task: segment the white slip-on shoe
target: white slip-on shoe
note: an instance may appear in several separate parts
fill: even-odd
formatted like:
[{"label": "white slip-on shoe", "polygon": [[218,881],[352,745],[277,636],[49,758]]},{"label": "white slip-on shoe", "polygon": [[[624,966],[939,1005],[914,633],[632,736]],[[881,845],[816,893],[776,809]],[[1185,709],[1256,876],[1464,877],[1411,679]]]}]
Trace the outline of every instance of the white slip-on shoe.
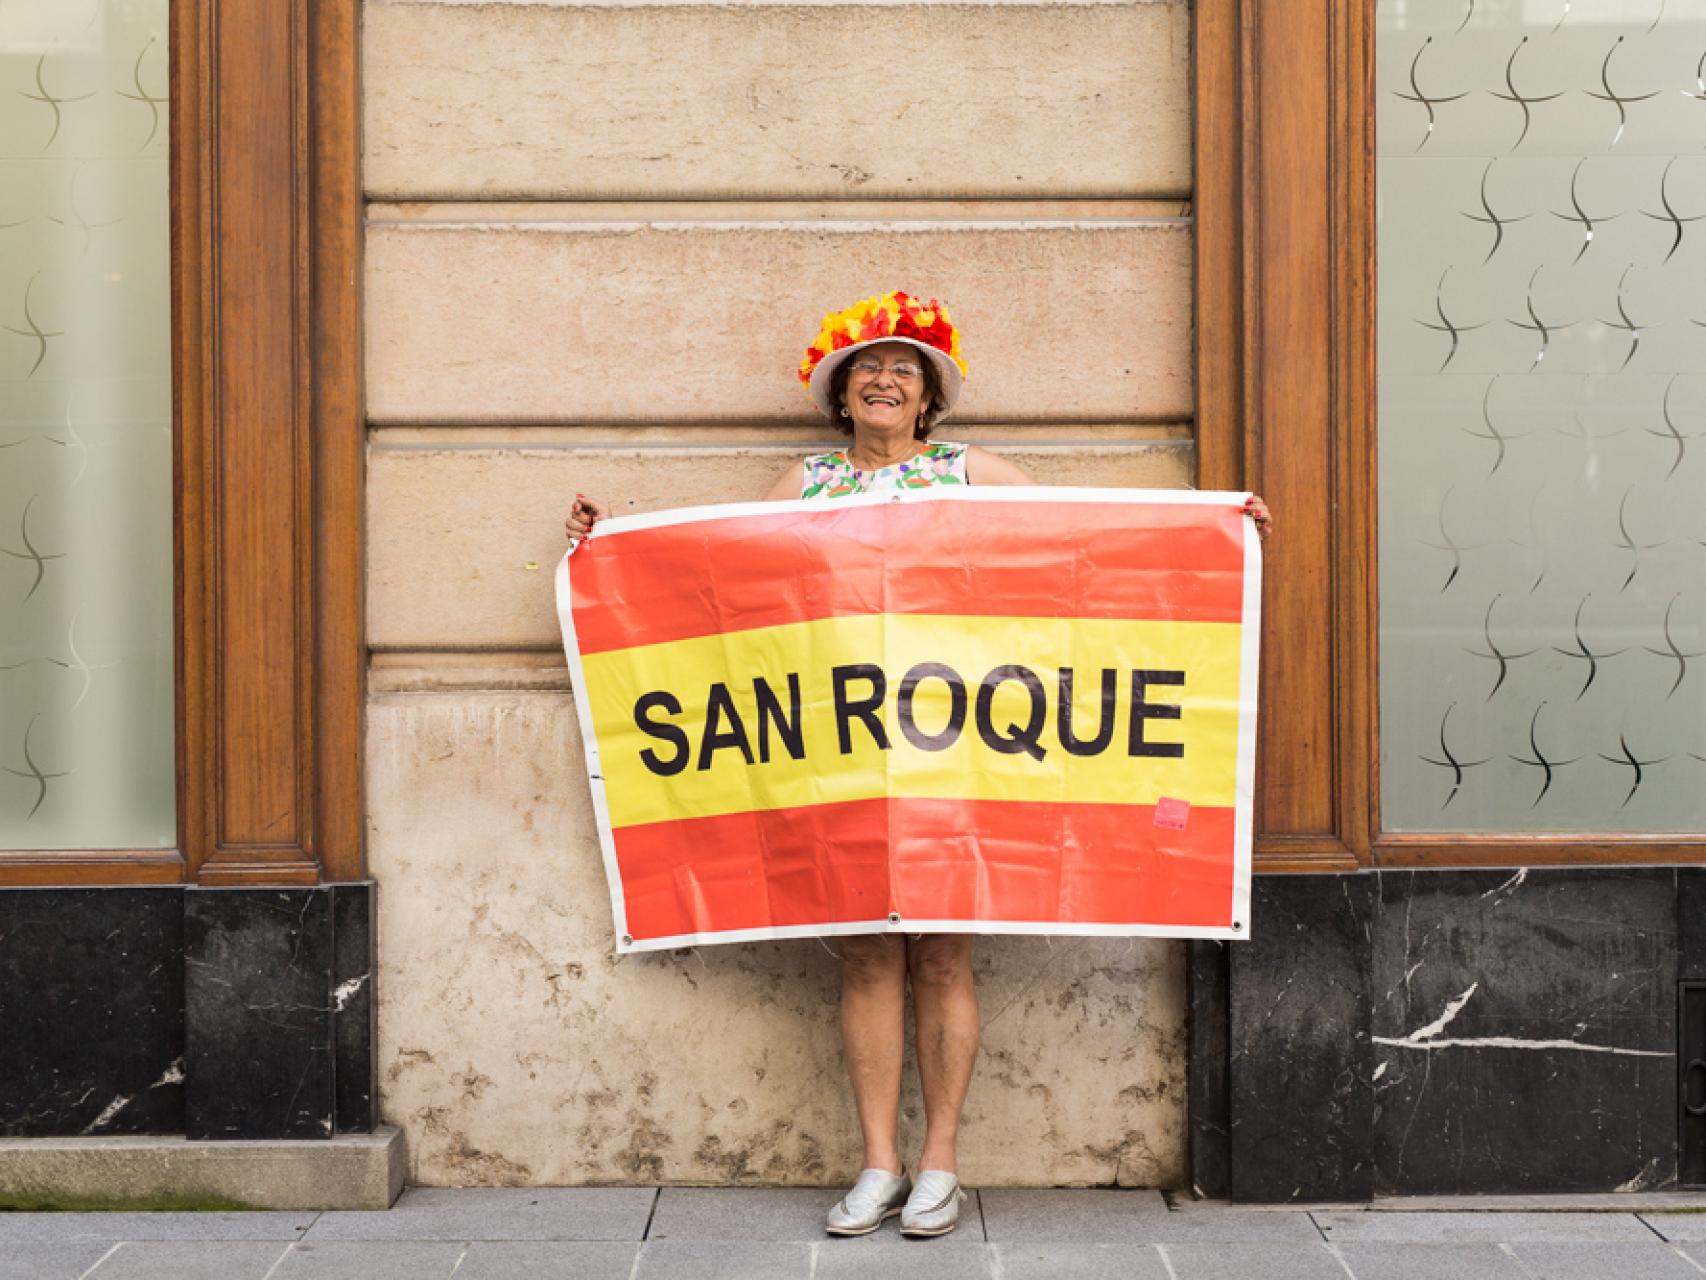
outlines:
[{"label": "white slip-on shoe", "polygon": [[955,1174],[938,1169],[921,1172],[901,1214],[901,1234],[910,1237],[927,1237],[945,1235],[958,1225],[961,1204],[965,1198]]},{"label": "white slip-on shoe", "polygon": [[862,1171],[853,1188],[829,1212],[826,1223],[827,1233],[839,1236],[858,1236],[874,1232],[887,1219],[901,1213],[912,1190],[911,1181],[904,1172],[896,1176],[883,1169],[869,1168]]}]

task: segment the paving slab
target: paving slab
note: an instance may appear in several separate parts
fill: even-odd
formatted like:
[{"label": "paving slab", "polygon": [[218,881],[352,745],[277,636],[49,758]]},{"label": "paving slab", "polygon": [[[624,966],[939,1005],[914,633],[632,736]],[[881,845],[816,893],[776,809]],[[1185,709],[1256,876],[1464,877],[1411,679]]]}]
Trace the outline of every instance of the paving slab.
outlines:
[{"label": "paving slab", "polygon": [[54,1243],[22,1244],[9,1247],[0,1255],[0,1280],[78,1280],[116,1245],[100,1241],[85,1241],[77,1243]]},{"label": "paving slab", "polygon": [[288,1246],[277,1242],[241,1242],[194,1240],[126,1242],[96,1266],[89,1280],[263,1280]]},{"label": "paving slab", "polygon": [[1329,1241],[1336,1244],[1375,1242],[1454,1243],[1576,1242],[1585,1241],[1650,1243],[1653,1235],[1636,1215],[1574,1212],[1427,1213],[1314,1212],[1310,1215]]},{"label": "paving slab", "polygon": [[1510,1250],[1536,1280],[1605,1280],[1609,1277],[1644,1280],[1701,1280],[1701,1271],[1674,1247],[1656,1240],[1645,1244],[1603,1244],[1586,1242],[1571,1244],[1517,1244],[1509,1246]]},{"label": "paving slab", "polygon": [[1644,1223],[1665,1240],[1681,1242],[1706,1243],[1706,1213],[1672,1213],[1644,1213],[1639,1215]]},{"label": "paving slab", "polygon": [[332,1240],[517,1241],[536,1240],[641,1241],[658,1192],[646,1187],[576,1188],[499,1188],[481,1189],[409,1188],[391,1210],[380,1212],[332,1211],[321,1214],[305,1238],[316,1242]]},{"label": "paving slab", "polygon": [[660,1192],[647,1240],[675,1239],[818,1242],[825,1238],[824,1217],[840,1196],[833,1189],[744,1189],[664,1187]]},{"label": "paving slab", "polygon": [[1306,1210],[1299,1208],[1262,1208],[1183,1202],[1152,1224],[1152,1240],[1156,1243],[1256,1243],[1265,1241],[1316,1244],[1322,1238]]},{"label": "paving slab", "polygon": [[812,1245],[798,1242],[710,1241],[653,1241],[643,1246],[632,1280],[809,1280],[812,1274]]},{"label": "paving slab", "polygon": [[1699,1266],[1702,1272],[1706,1272],[1706,1244],[1690,1243],[1674,1245],[1677,1251]]},{"label": "paving slab", "polygon": [[630,1280],[641,1245],[632,1242],[532,1241],[528,1242],[478,1242],[471,1244],[460,1265],[455,1270],[455,1280]]},{"label": "paving slab", "polygon": [[1274,1280],[1347,1280],[1345,1270],[1329,1248],[1323,1244],[1239,1243],[1162,1245],[1157,1248],[1165,1256],[1174,1280]]},{"label": "paving slab", "polygon": [[86,1241],[175,1241],[179,1240],[270,1241],[286,1242],[300,1238],[312,1225],[319,1214],[313,1211],[257,1211],[253,1212],[190,1212],[0,1213],[0,1247],[32,1242],[65,1244]]},{"label": "paving slab", "polygon": [[458,1242],[305,1241],[292,1244],[268,1280],[448,1280],[468,1246]]},{"label": "paving slab", "polygon": [[[979,1242],[976,1248],[947,1248],[949,1237],[914,1240],[893,1238],[878,1241],[866,1247],[846,1249],[839,1240],[827,1240],[817,1246],[813,1280],[892,1280],[896,1277],[927,1276],[931,1280],[990,1280],[1001,1273],[995,1270],[991,1252]],[[963,1224],[953,1235],[958,1236],[967,1229]]]},{"label": "paving slab", "polygon": [[1272,1242],[1320,1243],[1321,1238],[1305,1212],[1288,1213],[1220,1207],[1170,1211],[1158,1193],[1103,1190],[995,1190],[982,1192],[983,1215],[988,1239],[993,1242],[1125,1243]]},{"label": "paving slab", "polygon": [[1503,1246],[1491,1244],[1394,1243],[1388,1242],[1333,1246],[1355,1280],[1465,1280],[1534,1280]]},{"label": "paving slab", "polygon": [[998,1261],[997,1274],[1008,1280],[1172,1280],[1158,1249],[1151,1245],[1082,1245],[1003,1244],[989,1246]]},{"label": "paving slab", "polygon": [[[691,1239],[698,1240],[828,1242],[846,1247],[881,1239],[898,1240],[898,1218],[892,1219],[871,1236],[831,1240],[824,1230],[825,1215],[842,1194],[833,1189],[756,1189],[665,1187],[660,1193],[648,1240]],[[976,1194],[971,1194],[962,1209],[961,1227],[941,1241],[958,1245],[981,1244],[983,1239]]]}]

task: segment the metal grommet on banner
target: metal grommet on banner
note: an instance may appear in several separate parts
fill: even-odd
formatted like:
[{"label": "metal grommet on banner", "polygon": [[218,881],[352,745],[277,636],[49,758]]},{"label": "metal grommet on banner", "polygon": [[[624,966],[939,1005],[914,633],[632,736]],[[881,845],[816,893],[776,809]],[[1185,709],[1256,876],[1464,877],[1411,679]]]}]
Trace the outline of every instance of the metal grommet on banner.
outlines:
[{"label": "metal grommet on banner", "polygon": [[898,926],[901,922],[901,915],[897,912],[891,912],[888,917],[888,921],[891,926]]},{"label": "metal grommet on banner", "polygon": [[621,937],[621,942],[623,946],[628,947],[633,945],[633,939],[631,935],[625,933]]},{"label": "metal grommet on banner", "polygon": [[1238,921],[1233,921],[1231,927],[1234,932],[1241,932],[1243,928],[1242,922]]}]

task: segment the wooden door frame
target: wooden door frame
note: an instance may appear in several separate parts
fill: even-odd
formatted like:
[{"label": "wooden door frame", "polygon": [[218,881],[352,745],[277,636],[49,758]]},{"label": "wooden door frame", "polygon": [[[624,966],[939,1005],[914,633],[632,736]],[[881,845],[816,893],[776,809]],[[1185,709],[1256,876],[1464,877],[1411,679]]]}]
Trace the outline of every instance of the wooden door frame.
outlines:
[{"label": "wooden door frame", "polygon": [[1199,481],[1204,488],[1260,490],[1276,514],[1264,591],[1263,695],[1259,745],[1256,870],[1273,872],[1390,867],[1706,862],[1706,838],[1594,833],[1384,832],[1379,815],[1374,124],[1374,0],[1197,0],[1194,16],[1196,386]]},{"label": "wooden door frame", "polygon": [[1197,0],[1194,40],[1197,448],[1202,488],[1260,490],[1274,511],[1278,533],[1265,556],[1262,716],[1259,724],[1256,866],[1259,871],[1349,870],[1368,863],[1370,854],[1373,735],[1372,453],[1366,433],[1332,428],[1371,417],[1372,312],[1360,292],[1367,241],[1359,241],[1349,197],[1367,160],[1351,87],[1355,72],[1332,54],[1348,45],[1343,24],[1359,12],[1358,0]]},{"label": "wooden door frame", "polygon": [[308,884],[363,876],[362,722],[365,672],[362,587],[363,423],[360,315],[361,208],[358,64],[359,0],[171,0],[170,115],[178,822],[175,849],[0,850],[0,886],[167,883]]}]

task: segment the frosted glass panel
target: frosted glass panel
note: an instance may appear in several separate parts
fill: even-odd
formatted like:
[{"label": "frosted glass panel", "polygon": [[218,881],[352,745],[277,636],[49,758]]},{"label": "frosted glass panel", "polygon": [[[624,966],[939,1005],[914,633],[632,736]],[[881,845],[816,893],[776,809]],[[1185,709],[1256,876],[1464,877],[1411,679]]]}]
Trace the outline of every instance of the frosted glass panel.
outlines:
[{"label": "frosted glass panel", "polygon": [[172,501],[166,0],[5,0],[0,5],[0,770],[0,848],[169,846],[175,842],[172,605]]},{"label": "frosted glass panel", "polygon": [[1388,830],[1706,831],[1706,0],[1380,0],[1377,11],[1377,153],[1381,821]]}]

